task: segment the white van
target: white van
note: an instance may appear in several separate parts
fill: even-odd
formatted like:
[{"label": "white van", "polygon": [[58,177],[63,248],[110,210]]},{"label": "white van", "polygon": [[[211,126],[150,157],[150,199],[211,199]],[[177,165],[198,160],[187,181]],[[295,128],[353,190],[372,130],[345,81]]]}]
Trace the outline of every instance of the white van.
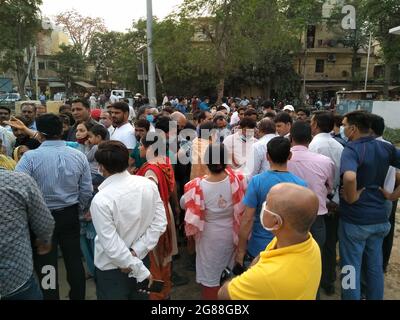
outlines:
[{"label": "white van", "polygon": [[129,105],[132,106],[133,106],[134,102],[134,97],[132,92],[127,90],[122,90],[116,89],[111,91],[111,95],[118,96],[120,100],[121,99],[128,99],[129,101]]}]

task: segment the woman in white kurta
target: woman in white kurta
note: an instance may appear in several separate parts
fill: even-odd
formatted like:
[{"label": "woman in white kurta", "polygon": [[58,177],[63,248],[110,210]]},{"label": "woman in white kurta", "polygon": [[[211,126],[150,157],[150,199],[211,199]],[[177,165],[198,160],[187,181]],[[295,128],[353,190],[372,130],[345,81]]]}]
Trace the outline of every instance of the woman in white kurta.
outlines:
[{"label": "woman in white kurta", "polygon": [[241,202],[245,192],[245,180],[243,175],[235,172],[226,165],[225,160],[226,149],[221,143],[209,147],[206,153],[205,160],[208,165],[209,174],[201,178],[197,178],[189,182],[185,187],[184,201],[186,210],[185,223],[186,236],[194,236],[196,244],[196,281],[202,285],[202,299],[217,299],[221,274],[227,266],[233,267],[240,218],[244,211],[244,207]]}]

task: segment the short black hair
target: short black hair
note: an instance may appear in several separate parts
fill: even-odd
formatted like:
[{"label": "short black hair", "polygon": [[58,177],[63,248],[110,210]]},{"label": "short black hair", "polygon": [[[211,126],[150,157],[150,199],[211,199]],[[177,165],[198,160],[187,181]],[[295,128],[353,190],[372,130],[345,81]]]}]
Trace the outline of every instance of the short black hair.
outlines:
[{"label": "short black hair", "polygon": [[353,125],[358,128],[358,130],[362,133],[368,133],[370,128],[371,128],[371,118],[370,114],[364,111],[357,110],[346,114],[344,117],[347,118],[348,124]]},{"label": "short black hair", "polygon": [[169,133],[169,125],[170,121],[173,121],[168,117],[164,116],[160,116],[159,118],[158,116],[155,122],[155,128],[161,130],[165,133]]},{"label": "short black hair", "polygon": [[264,118],[269,118],[273,120],[275,123],[275,120],[276,114],[273,112],[270,111],[268,112],[264,115]]},{"label": "short black hair", "polygon": [[313,113],[313,117],[317,124],[317,126],[320,130],[321,132],[325,133],[329,133],[333,130],[335,122],[334,117],[332,113],[328,111],[317,111]]},{"label": "short black hair", "polygon": [[274,120],[276,124],[280,122],[286,124],[288,123],[293,124],[293,120],[289,113],[285,112],[281,112],[276,115]]},{"label": "short black hair", "polygon": [[[204,139],[209,137],[208,133],[209,134],[211,134],[211,132],[213,129],[217,129],[217,127],[215,123],[211,121],[206,121],[201,124],[199,128],[199,137]],[[205,132],[203,137],[203,131],[206,131],[204,130],[208,130]],[[206,133],[207,132],[207,134]]]},{"label": "short black hair", "polygon": [[213,173],[217,174],[223,172],[226,168],[228,164],[228,151],[225,146],[225,145],[221,143],[222,144],[210,144],[206,151],[204,160],[210,172]]},{"label": "short black hair", "polygon": [[246,110],[244,115],[246,116],[244,117],[249,117],[253,115],[259,116],[258,115],[258,114],[256,110],[252,108],[250,108]]},{"label": "short black hair", "polygon": [[59,108],[59,111],[60,113],[65,110],[66,110],[70,111],[71,109],[71,105],[67,104],[63,104],[65,105],[61,105]]},{"label": "short black hair", "polygon": [[71,102],[71,106],[73,104],[81,103],[86,109],[90,109],[90,104],[88,100],[87,99],[77,98],[79,99],[75,99]]},{"label": "short black hair", "polygon": [[309,109],[305,108],[299,108],[296,110],[296,114],[299,112],[304,112],[308,118],[310,116],[310,112]]},{"label": "short black hair", "polygon": [[88,129],[94,136],[99,136],[103,139],[101,140],[106,140],[108,135],[108,131],[103,125],[97,124]]},{"label": "short black hair", "polygon": [[6,110],[10,115],[11,113],[11,109],[6,106],[0,106],[0,110]]},{"label": "short black hair", "polygon": [[125,113],[130,111],[129,109],[129,105],[125,102],[117,102],[113,104],[112,103],[111,108],[113,108],[119,110]]},{"label": "short black hair", "polygon": [[240,128],[245,128],[252,129],[256,128],[257,124],[257,122],[252,119],[248,117],[246,117],[240,121],[239,124]]},{"label": "short black hair", "polygon": [[246,112],[246,107],[242,106],[240,106],[237,111],[238,111],[239,114],[241,112],[239,111],[243,111],[242,110]]},{"label": "short black hair", "polygon": [[[156,143],[161,143],[162,146],[166,146],[166,144],[162,136],[153,134],[147,134],[141,139],[141,143],[146,149],[150,147]],[[159,155],[159,151],[165,152],[166,154],[167,150],[166,149],[164,150],[156,148],[153,151],[155,156],[157,156]]]},{"label": "short black hair", "polygon": [[333,116],[334,120],[334,124],[336,127],[340,127],[342,126],[343,118],[345,118],[341,115],[339,114],[334,114]]},{"label": "short black hair", "polygon": [[265,102],[264,100],[261,104],[261,107],[265,109],[270,108],[274,109],[274,104],[271,102],[273,101],[267,100]]},{"label": "short black hair", "polygon": [[59,116],[58,116],[54,114],[50,113],[48,114],[44,114],[40,116],[36,119],[36,122],[37,130],[47,138],[45,139],[56,139],[61,137],[63,129],[63,123]]},{"label": "short black hair", "polygon": [[226,110],[227,112],[228,109],[224,106],[221,105],[217,107],[217,111],[221,111]]},{"label": "short black hair", "polygon": [[310,124],[307,122],[297,121],[299,122],[295,122],[291,128],[290,135],[291,139],[296,143],[301,144],[306,144],[310,143],[312,139],[311,128]]},{"label": "short black hair", "polygon": [[271,161],[274,163],[279,164],[286,164],[289,158],[291,146],[290,142],[287,138],[281,137],[276,137],[272,139],[271,139],[267,145],[267,152]]},{"label": "short black hair", "polygon": [[71,124],[70,117],[66,114],[59,114],[60,119],[62,120],[63,124],[65,124],[69,126],[71,126]]},{"label": "short black hair", "polygon": [[143,128],[147,130],[145,131],[149,131],[150,129],[150,122],[148,120],[144,119],[140,119],[135,122],[135,127]]},{"label": "short black hair", "polygon": [[161,110],[163,111],[161,112],[166,112],[170,114],[172,114],[174,112],[173,108],[169,106],[166,106],[166,105],[168,104],[165,104],[166,108],[165,106],[165,108]]},{"label": "short black hair", "polygon": [[102,143],[98,146],[98,150],[95,154],[95,158],[97,162],[101,165],[111,174],[122,173],[128,168],[129,164],[129,152],[126,146],[122,143],[118,141],[107,141]]},{"label": "short black hair", "polygon": [[30,101],[26,102],[25,102],[21,104],[21,112],[23,108],[27,106],[32,106],[32,107],[35,113],[36,111],[36,104],[33,102],[28,102]]},{"label": "short black hair", "polygon": [[383,136],[383,134],[385,130],[385,123],[384,119],[380,116],[375,114],[372,114],[370,115],[371,119],[371,129],[374,133],[375,135],[379,137]]},{"label": "short black hair", "polygon": [[[200,115],[205,111],[196,110],[198,111],[193,112],[193,120],[195,121],[199,121],[199,119]],[[205,116],[205,113],[204,114]]]}]

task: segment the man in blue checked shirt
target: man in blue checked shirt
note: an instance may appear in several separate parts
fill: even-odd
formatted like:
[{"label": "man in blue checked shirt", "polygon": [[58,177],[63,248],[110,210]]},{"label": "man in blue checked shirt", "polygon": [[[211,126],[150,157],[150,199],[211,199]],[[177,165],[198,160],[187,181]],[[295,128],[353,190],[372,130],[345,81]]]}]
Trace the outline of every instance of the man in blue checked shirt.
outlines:
[{"label": "man in blue checked shirt", "polygon": [[[47,274],[43,267],[51,265],[57,270],[57,247],[60,246],[63,254],[67,275],[67,280],[70,286],[70,292],[69,296],[71,300],[85,300],[85,273],[81,258],[79,212],[82,210],[87,213],[93,190],[89,164],[85,155],[79,151],[68,147],[61,139],[63,125],[59,117],[53,114],[44,114],[36,120],[37,129],[44,141],[40,147],[25,154],[17,166],[16,171],[28,174],[36,181],[43,194],[46,203],[55,221],[55,228],[52,241],[54,246],[50,253],[42,256],[34,255],[35,268],[39,278],[39,282],[43,285],[42,280]],[[42,288],[44,300],[59,300],[58,274],[56,280],[56,288]]]}]

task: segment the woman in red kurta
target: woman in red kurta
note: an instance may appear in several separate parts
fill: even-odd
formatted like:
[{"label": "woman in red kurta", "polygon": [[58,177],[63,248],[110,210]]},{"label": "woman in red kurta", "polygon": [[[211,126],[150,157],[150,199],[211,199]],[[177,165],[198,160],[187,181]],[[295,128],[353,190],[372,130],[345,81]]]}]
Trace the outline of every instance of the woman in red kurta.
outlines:
[{"label": "woman in red kurta", "polygon": [[157,184],[165,209],[168,223],[166,232],[161,236],[157,245],[149,254],[150,260],[150,271],[154,279],[160,280],[164,280],[164,289],[159,293],[150,293],[150,300],[162,300],[169,299],[172,285],[171,280],[171,268],[172,256],[178,253],[175,223],[169,200],[174,191],[175,179],[173,170],[169,158],[163,155],[159,155],[153,148],[155,141],[147,140],[143,137],[140,148],[140,154],[142,158],[147,158],[147,162],[138,170],[137,175],[149,178]]}]

